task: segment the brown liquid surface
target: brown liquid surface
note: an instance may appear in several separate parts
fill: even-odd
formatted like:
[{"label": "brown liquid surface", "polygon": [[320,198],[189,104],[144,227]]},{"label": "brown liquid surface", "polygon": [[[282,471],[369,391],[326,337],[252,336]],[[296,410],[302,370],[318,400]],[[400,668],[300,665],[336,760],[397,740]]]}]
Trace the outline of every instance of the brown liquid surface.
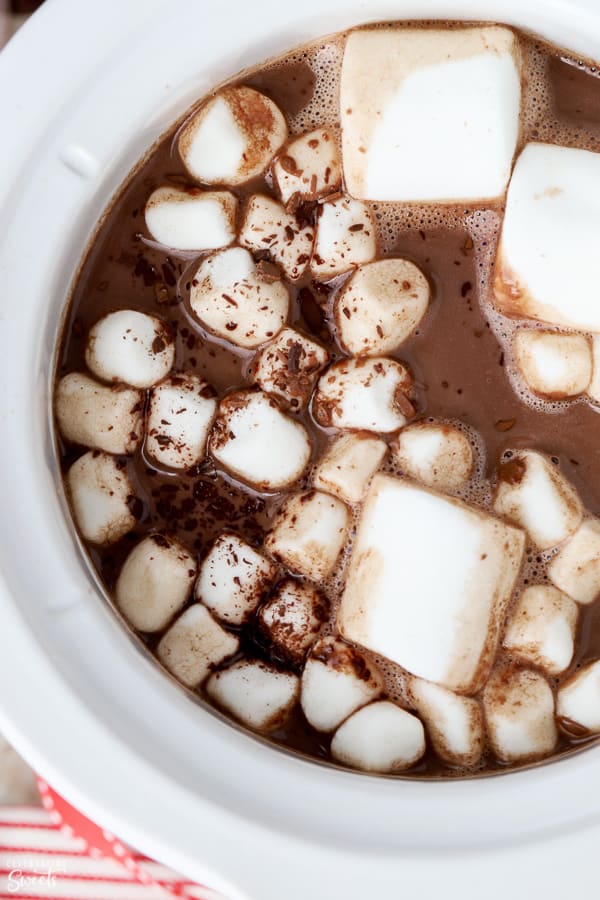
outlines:
[{"label": "brown liquid surface", "polygon": [[[479,474],[482,479],[494,476],[499,457],[510,447],[536,448],[551,455],[576,487],[591,514],[600,514],[600,417],[594,408],[582,401],[550,405],[535,403],[515,381],[503,336],[514,327],[488,307],[492,264],[502,208],[484,207],[395,206],[371,204],[378,221],[380,254],[407,257],[420,265],[433,286],[433,302],[417,333],[393,355],[410,365],[416,381],[417,415],[461,421],[478,433],[484,445]],[[58,358],[57,375],[85,370],[85,342],[90,327],[107,312],[123,307],[143,310],[167,319],[177,332],[176,371],[195,371],[222,393],[247,385],[245,373],[251,354],[239,353],[205,333],[188,310],[189,284],[199,256],[168,253],[149,244],[143,213],[147,197],[161,183],[191,184],[176,151],[177,123],[130,179],[108,211],[84,261],[73,292]],[[209,457],[194,470],[183,474],[157,470],[140,452],[124,461],[139,498],[137,527],[117,544],[106,548],[88,546],[90,558],[110,594],[126,555],[145,533],[167,531],[202,557],[221,531],[232,527],[249,542],[259,546],[282,497],[254,493],[215,468]],[[524,58],[524,101],[520,145],[536,139],[600,150],[600,81],[595,69],[527,35],[519,34]],[[306,47],[237,80],[271,96],[287,117],[293,133],[321,124],[336,125],[335,93],[341,58],[341,38]],[[332,298],[340,280],[318,286],[307,278],[290,289],[294,298],[290,323],[324,341],[334,357],[342,355],[328,326]],[[298,707],[285,727],[271,736],[278,744],[327,760],[330,737],[312,730]],[[576,655],[563,680],[584,662],[600,657],[600,603],[581,608]],[[409,775],[461,775],[429,753]],[[298,416],[309,429],[316,459],[331,437],[304,412]],[[242,634],[242,652],[266,658],[252,622]],[[544,560],[531,550],[522,580],[544,581]],[[483,506],[490,497],[484,482],[475,480],[464,497]],[[262,177],[234,191],[241,199],[257,191],[271,191]],[[59,445],[63,471],[83,452],[81,447]],[[334,607],[343,579],[343,566],[325,586]],[[566,752],[582,744],[562,735],[556,752]],[[485,757],[476,774],[501,768],[490,755]],[[394,668],[388,666],[388,689],[394,699]],[[310,484],[310,467],[300,485]],[[145,641],[152,650],[159,638]]]}]

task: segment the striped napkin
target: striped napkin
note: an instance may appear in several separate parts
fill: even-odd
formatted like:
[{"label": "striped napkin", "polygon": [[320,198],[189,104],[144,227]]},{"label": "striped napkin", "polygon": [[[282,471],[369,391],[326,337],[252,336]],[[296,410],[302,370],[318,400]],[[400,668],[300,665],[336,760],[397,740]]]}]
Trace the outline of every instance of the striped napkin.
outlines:
[{"label": "striped napkin", "polygon": [[223,900],[222,896],[206,887],[191,882],[164,866],[146,858],[125,845],[113,835],[101,829],[68,804],[41,780],[39,784],[43,807],[13,806],[0,807],[0,898],[16,898],[20,900],[40,900],[45,897],[54,900],[172,900],[176,897],[186,900]]}]

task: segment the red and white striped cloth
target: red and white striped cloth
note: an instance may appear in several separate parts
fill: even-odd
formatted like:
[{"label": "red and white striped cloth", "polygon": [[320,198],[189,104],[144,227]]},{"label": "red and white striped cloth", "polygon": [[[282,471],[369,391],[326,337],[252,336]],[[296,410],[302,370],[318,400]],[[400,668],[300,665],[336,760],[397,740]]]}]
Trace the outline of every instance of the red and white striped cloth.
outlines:
[{"label": "red and white striped cloth", "polygon": [[223,900],[222,896],[203,886],[192,883],[166,867],[150,860],[126,846],[113,835],[101,829],[68,804],[41,780],[39,784],[43,806],[0,807],[0,898],[17,898],[21,900],[134,900],[172,900],[176,897],[186,900]]}]

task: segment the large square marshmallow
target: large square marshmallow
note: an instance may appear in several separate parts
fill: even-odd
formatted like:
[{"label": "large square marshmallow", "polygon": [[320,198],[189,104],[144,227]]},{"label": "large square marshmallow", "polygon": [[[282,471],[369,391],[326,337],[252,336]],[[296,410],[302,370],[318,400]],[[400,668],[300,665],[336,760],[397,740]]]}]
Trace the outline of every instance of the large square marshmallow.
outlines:
[{"label": "large square marshmallow", "polygon": [[510,30],[500,27],[442,29],[394,27],[358,30],[349,35],[344,54],[340,94],[343,168],[347,190],[357,198],[387,201],[442,201],[479,200],[504,194],[518,137],[520,101],[520,64],[516,38]]},{"label": "large square marshmallow", "polygon": [[392,476],[376,474],[371,485],[356,538],[347,580],[338,615],[338,626],[344,637],[385,656],[414,674],[462,693],[473,693],[485,682],[494,658],[502,623],[519,572],[525,540],[523,532],[457,500],[443,497]]},{"label": "large square marshmallow", "polygon": [[600,332],[600,306],[597,295],[600,278],[600,258],[597,250],[600,240],[600,154],[578,149],[530,142],[524,149],[517,160],[509,188],[496,268],[494,291],[498,307],[509,316],[535,319],[584,331]]}]

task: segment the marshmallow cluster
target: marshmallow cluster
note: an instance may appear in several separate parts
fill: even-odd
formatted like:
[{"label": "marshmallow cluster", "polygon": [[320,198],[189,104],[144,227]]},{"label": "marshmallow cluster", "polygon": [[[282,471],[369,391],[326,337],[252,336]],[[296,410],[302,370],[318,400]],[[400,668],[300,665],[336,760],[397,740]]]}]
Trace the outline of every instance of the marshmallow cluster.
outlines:
[{"label": "marshmallow cluster", "polygon": [[391,352],[400,346],[414,331],[426,312],[430,299],[430,289],[427,279],[414,263],[407,260],[394,258],[381,260],[360,266],[336,297],[334,309],[336,327],[341,345],[350,354],[360,356],[377,356]]},{"label": "marshmallow cluster", "polygon": [[284,325],[288,315],[289,297],[288,290],[279,277],[264,276],[258,268],[248,250],[238,247],[215,252],[201,263],[194,276],[190,294],[190,304],[193,313],[207,330],[241,348],[249,349],[254,348],[276,336]]},{"label": "marshmallow cluster", "polygon": [[412,376],[406,367],[397,361],[381,357],[346,359],[333,363],[318,381],[313,401],[313,411],[316,419],[321,426],[353,430],[364,430],[382,433],[392,432],[404,426],[414,414],[414,408],[409,397],[413,383]]},{"label": "marshmallow cluster", "polygon": [[244,86],[225,88],[209,100],[185,124],[178,137],[178,149],[183,162],[192,177],[206,184],[239,185],[261,174],[287,138],[287,125],[281,112],[273,101],[254,89]]}]

